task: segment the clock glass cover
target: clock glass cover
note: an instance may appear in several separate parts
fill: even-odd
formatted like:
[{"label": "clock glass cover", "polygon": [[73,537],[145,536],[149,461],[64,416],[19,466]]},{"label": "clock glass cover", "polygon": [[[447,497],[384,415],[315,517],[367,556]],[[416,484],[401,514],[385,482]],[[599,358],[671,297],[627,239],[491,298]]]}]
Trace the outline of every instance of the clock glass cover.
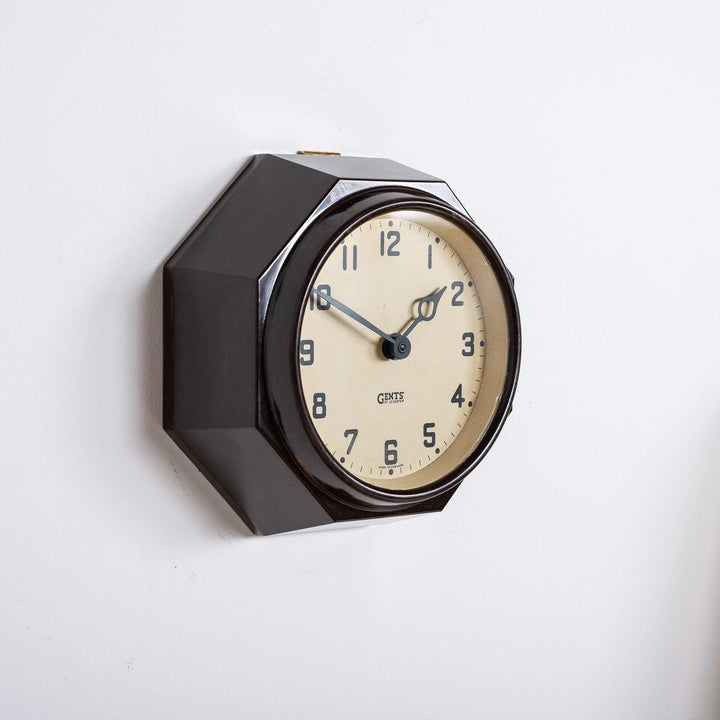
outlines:
[{"label": "clock glass cover", "polygon": [[478,448],[499,406],[507,378],[509,346],[508,311],[502,287],[479,234],[438,213],[405,209],[376,214],[339,239],[316,270],[300,319],[297,360],[307,419],[326,451],[327,459],[364,484],[387,491],[415,491],[442,481]]}]

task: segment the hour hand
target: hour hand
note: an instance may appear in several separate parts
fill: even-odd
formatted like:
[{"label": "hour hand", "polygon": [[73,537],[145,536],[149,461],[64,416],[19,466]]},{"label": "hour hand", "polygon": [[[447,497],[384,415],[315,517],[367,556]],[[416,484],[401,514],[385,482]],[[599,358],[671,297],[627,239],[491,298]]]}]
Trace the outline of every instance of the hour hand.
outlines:
[{"label": "hour hand", "polygon": [[394,339],[389,335],[385,333],[372,323],[347,306],[330,295],[317,289],[313,289],[314,294],[319,298],[329,303],[345,314],[387,341],[394,344]]},{"label": "hour hand", "polygon": [[[414,328],[422,321],[430,321],[434,319],[440,299],[448,287],[446,285],[439,290],[418,300],[417,311],[418,315],[408,328],[403,334],[406,338]],[[428,304],[430,306],[426,313],[425,309]]]}]

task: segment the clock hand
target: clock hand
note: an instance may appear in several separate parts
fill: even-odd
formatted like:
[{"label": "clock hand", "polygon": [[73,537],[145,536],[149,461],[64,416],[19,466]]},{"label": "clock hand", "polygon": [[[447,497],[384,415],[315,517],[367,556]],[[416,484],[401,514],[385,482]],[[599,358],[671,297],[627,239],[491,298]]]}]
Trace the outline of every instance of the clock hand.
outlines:
[{"label": "clock hand", "polygon": [[333,297],[314,288],[313,291],[316,295],[329,303],[351,318],[355,320],[379,336],[391,343],[395,342],[394,338],[385,333],[376,326],[366,319]]},{"label": "clock hand", "polygon": [[[417,310],[418,315],[406,331],[402,334],[406,339],[413,329],[422,321],[431,321],[435,316],[439,302],[447,287],[447,285],[436,292],[422,298],[418,302]],[[431,304],[430,312],[426,314],[423,311],[423,306],[428,303]]]}]

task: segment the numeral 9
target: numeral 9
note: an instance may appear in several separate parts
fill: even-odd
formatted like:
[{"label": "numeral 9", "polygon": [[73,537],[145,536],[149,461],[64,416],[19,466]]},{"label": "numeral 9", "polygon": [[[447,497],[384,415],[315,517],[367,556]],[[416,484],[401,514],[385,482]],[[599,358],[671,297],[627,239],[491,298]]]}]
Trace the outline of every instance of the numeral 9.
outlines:
[{"label": "numeral 9", "polygon": [[300,341],[299,349],[300,357],[299,361],[300,365],[307,366],[314,364],[314,341],[309,339]]}]

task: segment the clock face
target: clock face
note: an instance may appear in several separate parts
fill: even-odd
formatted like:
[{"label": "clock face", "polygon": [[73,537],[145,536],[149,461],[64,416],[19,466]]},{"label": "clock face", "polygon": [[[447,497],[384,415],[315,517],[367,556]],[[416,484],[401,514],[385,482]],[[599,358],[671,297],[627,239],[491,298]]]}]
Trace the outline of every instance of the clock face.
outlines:
[{"label": "clock face", "polygon": [[509,346],[507,309],[500,283],[483,249],[482,237],[475,238],[444,216],[425,211],[401,210],[372,217],[339,240],[316,272],[300,322],[297,362],[307,415],[319,439],[335,463],[361,482],[384,490],[417,490],[447,477],[477,448],[495,415],[506,382]]}]

